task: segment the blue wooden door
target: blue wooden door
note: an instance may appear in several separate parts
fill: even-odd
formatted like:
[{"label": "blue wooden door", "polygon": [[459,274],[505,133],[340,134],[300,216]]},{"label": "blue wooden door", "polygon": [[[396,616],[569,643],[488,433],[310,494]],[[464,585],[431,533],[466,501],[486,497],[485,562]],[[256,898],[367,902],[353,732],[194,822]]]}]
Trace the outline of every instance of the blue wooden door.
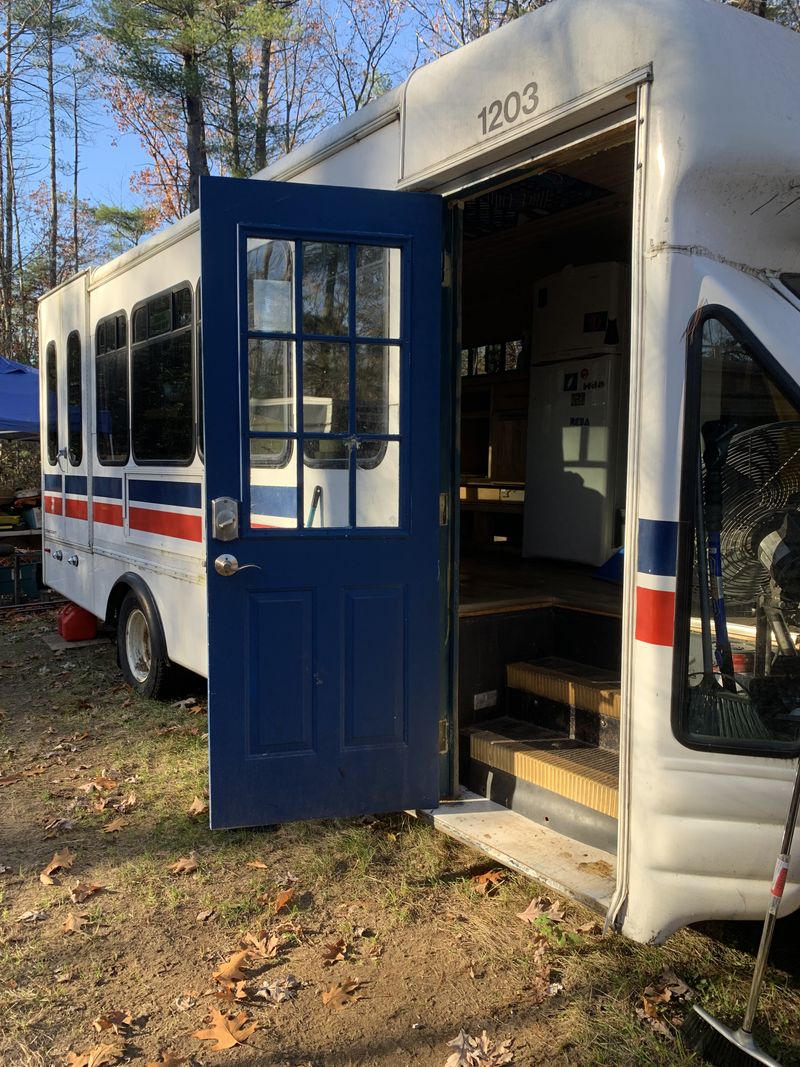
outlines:
[{"label": "blue wooden door", "polygon": [[208,567],[210,765],[211,825],[229,827],[429,806],[438,800],[439,678],[442,654],[439,597],[441,200],[430,195],[207,177],[201,183],[202,320]]}]

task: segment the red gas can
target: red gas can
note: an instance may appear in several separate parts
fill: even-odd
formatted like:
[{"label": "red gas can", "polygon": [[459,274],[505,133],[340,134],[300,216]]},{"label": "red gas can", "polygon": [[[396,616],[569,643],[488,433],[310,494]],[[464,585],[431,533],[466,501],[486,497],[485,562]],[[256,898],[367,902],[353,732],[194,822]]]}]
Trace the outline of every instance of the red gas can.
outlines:
[{"label": "red gas can", "polygon": [[94,638],[97,632],[97,619],[93,614],[81,608],[77,605],[70,603],[59,612],[58,619],[58,633],[67,641],[73,641],[88,640]]}]

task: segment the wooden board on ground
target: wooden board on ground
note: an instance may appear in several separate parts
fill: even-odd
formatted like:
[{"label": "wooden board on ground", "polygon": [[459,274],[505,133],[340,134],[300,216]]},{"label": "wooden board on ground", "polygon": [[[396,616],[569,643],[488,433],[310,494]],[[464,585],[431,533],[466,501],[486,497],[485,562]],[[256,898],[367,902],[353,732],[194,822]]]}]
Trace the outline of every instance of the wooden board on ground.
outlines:
[{"label": "wooden board on ground", "polygon": [[496,860],[603,914],[607,911],[615,888],[616,870],[616,857],[605,851],[582,844],[538,825],[522,816],[467,790],[463,790],[459,800],[443,802],[436,808],[421,812],[438,829],[464,844],[483,850]]},{"label": "wooden board on ground", "polygon": [[108,642],[108,636],[100,636],[90,639],[75,641],[68,641],[57,633],[43,635],[41,639],[51,651],[62,651],[72,649],[82,648]]}]

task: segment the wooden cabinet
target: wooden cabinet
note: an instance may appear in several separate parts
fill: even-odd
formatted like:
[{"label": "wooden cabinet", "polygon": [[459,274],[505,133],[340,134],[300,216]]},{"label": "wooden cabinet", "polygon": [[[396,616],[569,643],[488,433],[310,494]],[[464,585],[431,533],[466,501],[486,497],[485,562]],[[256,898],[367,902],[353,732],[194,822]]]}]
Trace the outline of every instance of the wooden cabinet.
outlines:
[{"label": "wooden cabinet", "polygon": [[462,482],[478,481],[506,485],[524,485],[527,444],[527,420],[529,379],[527,374],[504,374],[462,380],[461,427],[461,456]]}]

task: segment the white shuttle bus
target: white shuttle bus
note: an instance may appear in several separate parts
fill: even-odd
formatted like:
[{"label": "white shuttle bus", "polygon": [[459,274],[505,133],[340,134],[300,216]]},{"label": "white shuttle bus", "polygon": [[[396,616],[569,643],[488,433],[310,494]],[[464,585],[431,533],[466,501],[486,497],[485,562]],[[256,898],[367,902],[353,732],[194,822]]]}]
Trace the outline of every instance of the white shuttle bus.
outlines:
[{"label": "white shuttle bus", "polygon": [[[762,916],[800,740],[800,38],[773,24],[708,0],[561,0],[413,73],[408,81],[250,180],[204,178],[199,211],[104,266],[76,275],[40,301],[46,582],[117,629],[121,670],[141,693],[159,695],[178,666],[209,677],[211,826],[226,827],[404,809],[426,810],[442,830],[606,913],[609,926],[646,943],[698,919]],[[782,910],[800,905],[800,857],[791,870]]]}]

